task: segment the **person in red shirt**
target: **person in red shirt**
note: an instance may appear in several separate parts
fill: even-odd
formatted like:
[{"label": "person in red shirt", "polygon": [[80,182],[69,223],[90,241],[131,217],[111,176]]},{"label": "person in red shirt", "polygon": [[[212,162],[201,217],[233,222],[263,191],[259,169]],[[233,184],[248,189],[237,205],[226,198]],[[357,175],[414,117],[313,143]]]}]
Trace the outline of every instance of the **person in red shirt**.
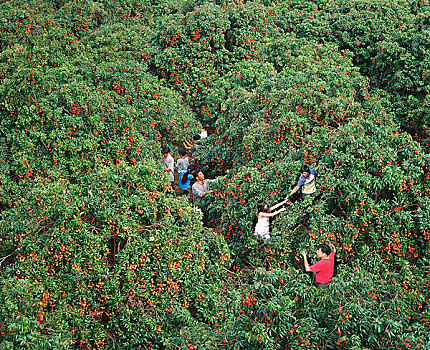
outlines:
[{"label": "person in red shirt", "polygon": [[320,244],[317,248],[317,255],[321,260],[316,263],[316,264],[309,266],[307,258],[307,255],[305,251],[301,252],[304,258],[304,263],[306,272],[311,272],[316,273],[316,282],[317,288],[327,289],[329,284],[332,280],[334,268],[334,264],[336,249],[333,245],[333,250],[326,244]]}]

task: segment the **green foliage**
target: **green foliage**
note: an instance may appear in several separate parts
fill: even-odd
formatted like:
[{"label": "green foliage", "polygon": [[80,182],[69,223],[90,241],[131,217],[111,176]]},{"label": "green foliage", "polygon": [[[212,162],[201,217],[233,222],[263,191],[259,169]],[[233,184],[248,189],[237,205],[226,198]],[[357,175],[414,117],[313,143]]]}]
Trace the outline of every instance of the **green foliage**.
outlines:
[{"label": "green foliage", "polygon": [[[428,317],[430,240],[430,159],[428,154],[429,74],[429,2],[410,0],[320,1],[162,1],[6,0],[0,1],[0,274],[0,349],[9,349],[341,349],[430,348]],[[160,145],[170,145],[174,156],[182,140],[199,133],[202,124],[208,124],[209,137],[200,141],[198,151],[191,161],[206,172],[207,177],[221,176],[199,209],[169,192],[169,183],[160,164]],[[262,242],[253,236],[259,198],[275,204],[288,195],[297,182],[302,163],[318,168],[316,196],[302,202],[294,195],[286,211],[272,219],[271,240]],[[337,247],[335,277],[328,291],[312,287],[313,276],[302,272],[302,251],[309,250],[311,263],[315,262],[314,250],[320,242],[331,242]]]},{"label": "green foliage", "polygon": [[[136,328],[145,329],[150,334],[158,334],[163,326],[164,334],[156,336],[137,337],[129,343],[131,347],[148,343],[160,344],[168,341],[169,336],[175,335],[180,316],[202,322],[211,315],[210,304],[218,302],[215,296],[221,287],[218,277],[221,264],[229,259],[228,248],[213,234],[202,227],[200,213],[194,208],[184,205],[183,200],[164,193],[159,180],[161,173],[155,172],[153,163],[148,161],[131,167],[120,165],[114,169],[106,168],[96,173],[82,177],[75,185],[66,180],[27,182],[27,194],[21,194],[11,210],[3,213],[2,230],[6,245],[15,262],[3,271],[6,283],[2,297],[8,311],[6,332],[8,341],[33,346],[44,336],[48,341],[70,342],[80,347],[90,344],[95,347],[119,342],[123,344],[129,341],[129,330]],[[69,339],[61,340],[61,333],[68,331]],[[49,316],[41,319],[38,327],[36,314]],[[147,314],[148,318],[142,324],[141,313]],[[19,314],[29,322],[23,325]],[[22,282],[15,285],[11,282],[18,279]],[[40,292],[29,293],[33,289]]]},{"label": "green foliage", "polygon": [[428,1],[393,1],[387,2],[376,0],[358,1],[331,0],[333,1],[311,1],[304,4],[291,1],[281,2],[286,19],[282,26],[285,30],[294,32],[299,36],[307,39],[313,38],[322,43],[333,42],[343,49],[351,51],[354,55],[354,63],[365,76],[369,77],[371,86],[388,92],[395,109],[397,122],[412,134],[417,134],[417,139],[428,146],[428,126],[427,121],[429,110],[428,97],[429,93],[428,84],[430,64],[428,57],[430,48],[428,39],[430,27]]}]

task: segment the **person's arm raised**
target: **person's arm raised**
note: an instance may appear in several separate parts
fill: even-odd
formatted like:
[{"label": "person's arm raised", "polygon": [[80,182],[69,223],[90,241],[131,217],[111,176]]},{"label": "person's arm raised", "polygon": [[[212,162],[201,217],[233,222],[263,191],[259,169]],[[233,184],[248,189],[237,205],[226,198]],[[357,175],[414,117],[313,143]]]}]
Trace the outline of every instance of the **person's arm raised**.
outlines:
[{"label": "person's arm raised", "polygon": [[336,251],[336,246],[334,244],[330,244],[331,248],[332,246],[332,250],[336,255],[337,249]]},{"label": "person's arm raised", "polygon": [[272,213],[261,213],[259,214],[263,217],[272,217],[286,210],[285,208],[283,208],[279,209],[279,210]]},{"label": "person's arm raised", "polygon": [[183,143],[184,148],[188,150],[192,149],[191,148],[191,146],[187,145],[185,140]]},{"label": "person's arm raised", "polygon": [[297,186],[295,186],[288,196],[288,199],[290,197],[299,190],[299,187]]},{"label": "person's arm raised", "polygon": [[185,146],[186,144],[187,147],[191,147],[192,145],[193,144],[188,141],[189,140],[183,139],[183,145]]},{"label": "person's arm raised", "polygon": [[313,272],[310,269],[309,264],[307,259],[307,255],[305,251],[302,252],[302,253],[304,260],[305,271],[308,272]]},{"label": "person's arm raised", "polygon": [[288,201],[288,199],[285,200],[271,207],[270,210],[274,210],[279,207],[287,203]]}]

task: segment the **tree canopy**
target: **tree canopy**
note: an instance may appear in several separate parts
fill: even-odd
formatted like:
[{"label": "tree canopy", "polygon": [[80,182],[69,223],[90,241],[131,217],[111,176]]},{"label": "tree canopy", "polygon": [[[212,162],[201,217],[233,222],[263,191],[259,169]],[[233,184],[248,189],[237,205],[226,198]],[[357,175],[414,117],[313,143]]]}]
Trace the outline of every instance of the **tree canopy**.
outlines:
[{"label": "tree canopy", "polygon": [[[63,0],[0,0],[0,282],[0,349],[383,349],[430,348],[429,324],[430,192],[429,120],[430,112],[430,3],[425,0],[311,0],[211,1]],[[192,162],[209,177],[218,179],[200,207],[172,194],[161,161],[160,147],[168,145],[175,157],[183,138],[190,139],[207,125],[209,136],[201,140]],[[271,241],[262,242],[253,238],[258,199],[274,204],[285,198],[296,184],[303,164],[318,168],[317,192],[313,200],[299,200],[298,193],[272,223]],[[312,286],[312,275],[304,273],[301,252],[307,249],[314,264],[317,245],[329,241],[337,247],[335,275],[328,291]]]}]

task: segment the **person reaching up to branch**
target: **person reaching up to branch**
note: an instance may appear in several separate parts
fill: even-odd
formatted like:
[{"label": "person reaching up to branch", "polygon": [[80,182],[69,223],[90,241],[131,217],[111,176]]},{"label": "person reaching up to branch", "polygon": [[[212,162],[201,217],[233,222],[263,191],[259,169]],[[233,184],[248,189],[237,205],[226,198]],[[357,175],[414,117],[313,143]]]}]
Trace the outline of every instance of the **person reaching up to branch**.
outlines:
[{"label": "person reaching up to branch", "polygon": [[201,139],[201,136],[199,135],[195,135],[193,138],[192,143],[188,142],[185,138],[183,141],[183,145],[185,149],[190,151],[191,152],[191,156],[193,157],[197,149],[197,141]]},{"label": "person reaching up to branch", "polygon": [[269,208],[267,202],[261,199],[257,204],[258,215],[257,218],[257,223],[255,227],[254,235],[256,238],[263,239],[266,241],[270,239],[269,218],[273,217],[278,214],[286,210],[284,207],[274,212],[271,212],[288,202],[285,200]]},{"label": "person reaching up to branch", "polygon": [[320,260],[313,265],[309,266],[307,258],[307,253],[303,250],[302,254],[304,258],[304,264],[306,272],[311,272],[316,273],[315,281],[318,288],[327,289],[332,280],[334,269],[334,263],[336,251],[335,245],[332,250],[328,244],[320,244],[317,248],[317,255]]}]

